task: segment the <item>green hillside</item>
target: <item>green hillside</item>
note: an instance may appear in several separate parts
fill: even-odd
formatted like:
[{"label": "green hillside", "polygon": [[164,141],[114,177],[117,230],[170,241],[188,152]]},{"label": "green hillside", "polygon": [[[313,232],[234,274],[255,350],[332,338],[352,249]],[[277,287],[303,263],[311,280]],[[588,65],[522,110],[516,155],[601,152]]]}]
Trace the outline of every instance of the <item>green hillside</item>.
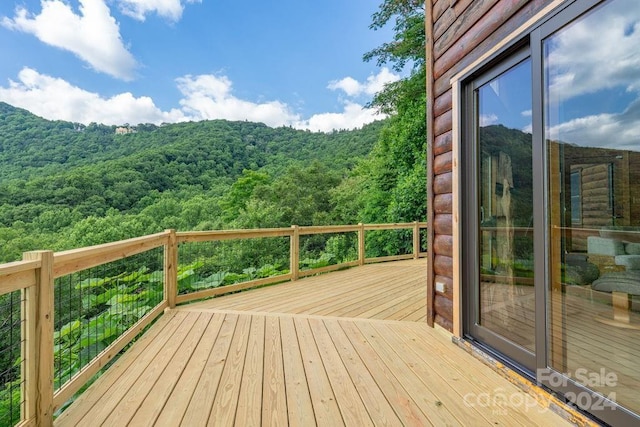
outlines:
[{"label": "green hillside", "polygon": [[[321,221],[320,216],[330,210],[329,190],[338,185],[360,159],[365,158],[377,141],[384,122],[375,122],[359,130],[316,133],[283,127],[274,129],[258,123],[219,120],[158,126],[138,125],[135,133],[116,135],[114,126],[95,125],[83,126],[67,122],[45,120],[25,111],[0,102],[0,261],[16,260],[23,251],[43,247],[60,249],[103,242],[157,231],[167,228],[194,229],[289,225],[294,222],[303,225]],[[247,207],[248,202],[261,205]]]},{"label": "green hillside", "polygon": [[388,85],[369,104],[389,117],[358,130],[315,133],[283,127],[274,129],[261,124],[218,120],[165,125],[137,124],[134,133],[118,135],[114,126],[43,120],[26,111],[0,103],[0,262],[19,259],[23,251],[46,248],[56,250],[85,246],[157,232],[164,229],[193,230],[311,225],[422,221],[426,219],[426,122],[424,3],[404,1],[383,1],[372,19],[371,29],[377,30],[394,21],[394,40],[365,53],[363,59],[391,67],[396,72],[409,75]]},{"label": "green hillside", "polygon": [[192,172],[198,174],[204,169],[217,176],[241,173],[244,168],[255,169],[272,163],[279,167],[299,161],[317,160],[334,164],[338,167],[353,165],[353,159],[367,154],[375,142],[382,123],[376,122],[356,131],[339,131],[328,134],[297,130],[285,127],[275,129],[259,123],[218,120],[185,123],[157,126],[150,124],[142,124],[132,127],[137,132],[119,136],[115,133],[116,127],[94,124],[86,126],[69,122],[44,120],[26,111],[0,102],[0,176],[2,180],[16,178],[22,180],[39,176],[50,176],[79,166],[103,163],[109,168],[113,165],[109,161],[117,160],[126,163],[128,159],[145,163],[163,162],[188,164],[197,167]]}]

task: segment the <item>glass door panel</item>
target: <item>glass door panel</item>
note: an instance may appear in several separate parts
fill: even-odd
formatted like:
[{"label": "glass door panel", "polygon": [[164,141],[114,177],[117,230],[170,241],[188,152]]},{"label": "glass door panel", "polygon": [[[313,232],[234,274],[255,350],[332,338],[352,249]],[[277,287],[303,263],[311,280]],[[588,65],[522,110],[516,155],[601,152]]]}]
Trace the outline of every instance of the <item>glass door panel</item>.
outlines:
[{"label": "glass door panel", "polygon": [[531,63],[528,58],[484,82],[480,82],[475,91],[476,105],[476,127],[478,180],[477,184],[479,228],[478,243],[478,277],[476,326],[481,335],[492,336],[533,353],[535,349],[535,299],[533,269],[533,197],[531,111]]},{"label": "glass door panel", "polygon": [[[548,352],[549,365],[568,379],[636,412],[640,412],[640,275],[640,48],[640,3],[634,0],[612,0],[543,40],[545,107],[545,134],[547,158],[549,245],[549,279],[547,305],[549,332]],[[596,401],[590,394],[574,394],[575,403],[589,410],[606,409],[607,400]]]}]

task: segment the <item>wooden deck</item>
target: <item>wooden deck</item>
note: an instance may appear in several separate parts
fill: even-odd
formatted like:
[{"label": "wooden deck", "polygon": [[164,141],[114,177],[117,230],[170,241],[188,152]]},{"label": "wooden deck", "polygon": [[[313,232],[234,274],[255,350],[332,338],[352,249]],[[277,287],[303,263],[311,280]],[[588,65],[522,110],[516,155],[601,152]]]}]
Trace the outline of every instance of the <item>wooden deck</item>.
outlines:
[{"label": "wooden deck", "polygon": [[309,277],[296,281],[213,299],[195,304],[199,308],[225,309],[258,312],[304,314],[328,316],[414,321],[426,321],[426,288],[427,272],[425,259],[366,265],[362,267],[339,271],[328,274]]},{"label": "wooden deck", "polygon": [[[413,292],[415,274],[424,276],[425,264],[423,260],[365,266],[180,307],[163,315],[150,330],[55,421],[56,426],[92,425],[125,426],[275,425],[323,426],[408,425],[418,426],[471,425],[569,425],[564,419],[541,406],[515,386],[451,342],[450,336],[440,329],[432,329],[419,320],[425,317],[400,295]],[[414,298],[424,303],[424,284]],[[396,283],[406,283],[406,290]]]}]

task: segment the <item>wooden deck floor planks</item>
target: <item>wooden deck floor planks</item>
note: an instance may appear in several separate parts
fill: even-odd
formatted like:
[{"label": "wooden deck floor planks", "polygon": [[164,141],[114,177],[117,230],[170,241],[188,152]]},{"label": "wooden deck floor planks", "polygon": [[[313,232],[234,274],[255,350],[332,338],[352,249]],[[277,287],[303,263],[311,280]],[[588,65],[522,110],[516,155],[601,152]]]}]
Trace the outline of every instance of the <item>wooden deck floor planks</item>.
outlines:
[{"label": "wooden deck floor planks", "polygon": [[401,424],[399,417],[388,400],[393,397],[384,394],[380,386],[373,377],[354,347],[351,341],[342,328],[336,320],[325,321],[325,326],[345,367],[350,379],[368,411],[375,426],[392,426]]},{"label": "wooden deck floor planks", "polygon": [[[219,341],[224,318],[223,316],[216,316],[211,319],[205,332],[204,336],[213,338],[201,340],[190,359],[187,366],[173,388],[171,394],[165,402],[159,401],[155,403],[159,406],[162,405],[162,409],[156,420],[150,418],[149,421],[162,425],[170,426],[179,424],[186,410],[189,405],[199,380],[210,357],[215,343]],[[171,405],[165,406],[166,401],[171,402]]]},{"label": "wooden deck floor planks", "polygon": [[[499,401],[490,406],[464,398],[499,391],[506,396],[522,394],[515,386],[453,344],[446,333],[430,328],[423,322],[388,320],[384,316],[401,317],[409,313],[416,319],[416,302],[403,300],[399,294],[404,292],[417,299],[423,291],[411,290],[412,280],[403,280],[401,272],[412,275],[412,261],[377,269],[382,288],[388,285],[394,290],[383,299],[359,270],[353,272],[360,282],[349,285],[345,272],[334,273],[340,278],[325,281],[344,291],[332,296],[317,289],[312,298],[327,305],[319,313],[292,288],[283,293],[279,285],[239,294],[187,306],[168,312],[104,375],[55,421],[56,426],[94,425],[171,426],[237,425],[242,426],[345,426],[514,425],[568,425],[561,417],[540,408]],[[343,302],[355,291],[378,295],[371,299],[333,309],[328,302]],[[340,317],[341,313],[384,317],[380,319]],[[264,294],[268,289],[278,296],[267,296],[265,304],[255,293]],[[410,289],[403,291],[392,283],[394,277]],[[309,279],[315,288],[320,282],[316,277],[299,281],[298,285]],[[248,303],[242,301],[243,294],[248,297]],[[286,294],[292,297],[287,306]],[[425,265],[413,262],[413,267]],[[314,313],[296,313],[301,310]]]},{"label": "wooden deck floor planks", "polygon": [[304,366],[293,320],[292,318],[289,317],[280,319],[282,335],[282,344],[284,364],[284,370],[287,398],[287,411],[289,419],[289,424],[293,426],[311,426],[316,424],[315,417],[308,384],[306,380]]},{"label": "wooden deck floor planks", "polygon": [[263,397],[262,406],[262,425],[286,425],[288,420],[287,413],[287,404],[285,384],[284,365],[281,338],[279,317],[266,317],[265,332]]},{"label": "wooden deck floor planks", "polygon": [[307,277],[294,282],[271,286],[231,295],[215,298],[194,304],[200,308],[207,308],[280,313],[313,314],[327,316],[359,317],[398,320],[411,319],[417,321],[426,320],[426,259],[420,259],[388,263],[368,265],[323,275]]}]

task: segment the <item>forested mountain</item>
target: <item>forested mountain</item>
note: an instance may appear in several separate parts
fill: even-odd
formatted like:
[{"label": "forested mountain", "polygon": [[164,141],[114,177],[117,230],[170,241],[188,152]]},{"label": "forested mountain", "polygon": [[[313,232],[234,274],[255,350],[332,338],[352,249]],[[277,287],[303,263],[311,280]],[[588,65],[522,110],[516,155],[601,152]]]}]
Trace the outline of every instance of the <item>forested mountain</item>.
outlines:
[{"label": "forested mountain", "polygon": [[424,3],[416,0],[385,0],[372,18],[371,29],[377,30],[393,22],[395,39],[365,54],[364,60],[376,60],[379,65],[387,64],[408,76],[388,85],[376,95],[371,105],[390,117],[353,131],[338,131],[327,134],[296,130],[284,127],[273,129],[262,124],[219,120],[158,126],[147,124],[123,127],[136,132],[117,134],[115,126],[42,120],[26,111],[0,103],[0,262],[19,259],[23,251],[38,249],[59,250],[90,245],[153,233],[169,228],[181,230],[270,227],[305,225],[423,221],[426,216],[425,38],[424,31]]},{"label": "forested mountain", "polygon": [[25,110],[0,102],[0,179],[48,176],[75,167],[103,162],[108,165],[110,160],[126,161],[128,157],[140,163],[163,161],[158,156],[164,156],[167,162],[190,164],[218,176],[241,173],[244,168],[255,169],[272,163],[281,166],[297,161],[306,161],[312,158],[321,161],[339,162],[335,166],[353,165],[353,159],[367,154],[375,143],[381,123],[377,122],[366,127],[362,130],[333,132],[328,134],[297,130],[285,127],[275,129],[259,123],[219,120],[183,123],[160,126],[142,124],[129,128],[136,133],[116,134],[116,126],[97,125],[93,123],[87,126],[61,121],[51,121],[39,118]]},{"label": "forested mountain", "polygon": [[24,250],[43,248],[60,249],[92,244],[154,232],[167,228],[200,229],[289,225],[295,223],[302,225],[332,221],[328,214],[332,209],[329,190],[337,186],[359,160],[367,156],[377,141],[384,122],[375,122],[359,130],[316,133],[283,127],[274,129],[258,123],[217,120],[159,126],[137,125],[134,133],[116,134],[116,127],[93,124],[86,126],[60,121],[43,120],[26,111],[0,103],[0,261],[16,260]]}]

